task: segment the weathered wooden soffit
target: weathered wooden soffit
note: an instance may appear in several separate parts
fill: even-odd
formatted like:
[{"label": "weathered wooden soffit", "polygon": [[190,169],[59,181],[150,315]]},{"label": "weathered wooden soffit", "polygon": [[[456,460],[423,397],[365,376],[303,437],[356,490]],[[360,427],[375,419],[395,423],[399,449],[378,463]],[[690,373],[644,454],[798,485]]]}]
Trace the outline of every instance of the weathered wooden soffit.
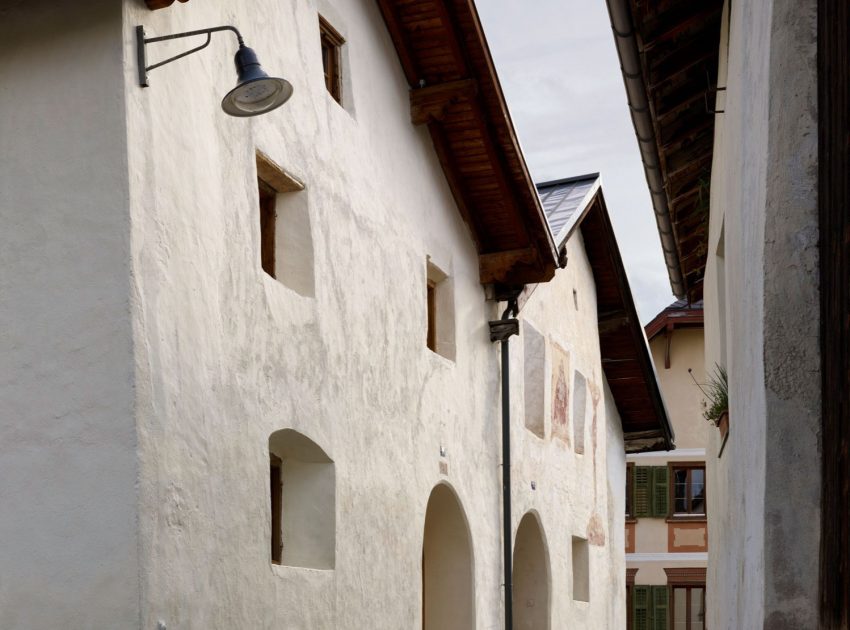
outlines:
[{"label": "weathered wooden soffit", "polygon": [[717,86],[720,33],[723,0],[607,0],[634,123],[649,184],[672,287],[677,297],[696,301],[701,299],[707,254],[709,190],[713,145],[716,93],[724,86]]},{"label": "weathered wooden soffit", "polygon": [[517,285],[546,281],[553,276],[557,265],[557,254],[536,190],[524,161],[475,7],[472,0],[377,0],[410,87],[411,121],[416,125],[426,125],[457,205],[470,229],[478,251],[481,282]]},{"label": "weathered wooden soffit", "polygon": [[621,419],[627,453],[647,451],[668,450],[674,448],[674,435],[659,386],[652,359],[636,310],[623,263],[601,190],[593,201],[590,209],[581,221],[581,231],[585,248],[594,277],[596,288],[598,326],[602,367]]},{"label": "weathered wooden soffit", "polygon": [[[146,4],[149,9],[154,10],[165,8],[173,4],[177,0],[145,0]],[[178,0],[183,3],[188,2],[188,0]]]}]

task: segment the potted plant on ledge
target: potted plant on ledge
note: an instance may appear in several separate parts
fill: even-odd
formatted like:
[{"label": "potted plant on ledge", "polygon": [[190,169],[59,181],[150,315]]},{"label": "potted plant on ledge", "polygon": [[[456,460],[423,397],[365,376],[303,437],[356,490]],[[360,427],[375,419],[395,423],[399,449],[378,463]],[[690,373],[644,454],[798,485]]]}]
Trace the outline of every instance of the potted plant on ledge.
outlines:
[{"label": "potted plant on ledge", "polygon": [[716,365],[713,374],[709,376],[708,382],[702,390],[706,397],[706,408],[703,414],[705,418],[719,428],[722,442],[721,452],[728,434],[729,422],[728,399],[728,380],[726,368]]},{"label": "potted plant on ledge", "polygon": [[720,430],[721,445],[720,452],[721,454],[728,435],[729,423],[728,396],[728,381],[727,372],[725,368],[716,364],[714,372],[709,377],[708,382],[703,385],[695,382],[705,396],[705,409],[703,413],[704,418],[716,426]]}]

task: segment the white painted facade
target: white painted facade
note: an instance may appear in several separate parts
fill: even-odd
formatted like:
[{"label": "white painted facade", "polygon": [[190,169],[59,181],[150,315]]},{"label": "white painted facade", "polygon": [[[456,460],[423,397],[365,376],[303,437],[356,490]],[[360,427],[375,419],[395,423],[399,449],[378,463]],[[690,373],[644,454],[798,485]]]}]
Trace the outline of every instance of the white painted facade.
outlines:
[{"label": "white painted facade", "polygon": [[[0,401],[0,627],[10,630],[40,628],[207,628],[378,629],[420,628],[422,621],[422,554],[426,507],[435,485],[449,484],[464,513],[471,543],[475,629],[502,627],[499,348],[489,341],[487,323],[502,313],[479,284],[477,252],[458,211],[426,131],[410,124],[408,89],[376,3],[345,0],[234,3],[197,0],[152,13],[138,1],[61,3],[36,1],[0,5],[0,33],[9,53],[0,58],[0,189],[3,358]],[[523,335],[512,341],[513,530],[528,511],[538,519],[548,557],[550,628],[610,629],[625,625],[623,527],[624,448],[620,421],[600,367],[594,284],[579,232],[568,242],[569,264],[547,285],[539,285],[519,317],[543,336],[544,439],[525,428]],[[293,429],[314,441],[334,464],[335,546],[318,570],[270,562],[269,437],[280,429]],[[142,23],[152,36],[224,24],[236,24],[270,73],[283,74],[296,90],[288,104],[263,118],[240,120],[223,115],[218,102],[234,83],[231,34],[215,34],[210,49],[150,73],[151,88],[138,88],[134,28]],[[261,271],[255,157],[258,149],[307,184],[298,201],[306,210],[312,266],[298,293]],[[587,381],[583,455],[551,433],[553,349]],[[454,300],[454,361],[426,348],[426,277],[428,260],[447,274]],[[331,98],[323,83],[318,34],[319,12],[344,35],[342,107]],[[589,601],[574,600],[573,539],[588,539]],[[185,50],[186,41],[150,48],[152,58]]]},{"label": "white painted facade", "polygon": [[809,628],[817,625],[820,494],[820,389],[817,196],[817,1],[774,0],[763,2],[727,2],[723,19],[719,84],[727,89],[719,95],[712,169],[710,227],[705,285],[706,370],[725,364],[729,374],[730,431],[728,441],[719,459],[719,434],[712,432],[707,450],[709,502],[708,628]]}]

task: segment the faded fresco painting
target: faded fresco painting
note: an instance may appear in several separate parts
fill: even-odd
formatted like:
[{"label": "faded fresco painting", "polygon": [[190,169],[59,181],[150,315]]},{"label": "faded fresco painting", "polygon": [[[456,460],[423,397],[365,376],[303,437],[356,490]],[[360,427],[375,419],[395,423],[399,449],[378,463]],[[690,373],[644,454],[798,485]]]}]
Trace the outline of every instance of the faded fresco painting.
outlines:
[{"label": "faded fresco painting", "polygon": [[558,344],[552,343],[552,403],[551,407],[552,419],[552,436],[570,445],[569,414],[569,397],[570,356],[568,352]]}]

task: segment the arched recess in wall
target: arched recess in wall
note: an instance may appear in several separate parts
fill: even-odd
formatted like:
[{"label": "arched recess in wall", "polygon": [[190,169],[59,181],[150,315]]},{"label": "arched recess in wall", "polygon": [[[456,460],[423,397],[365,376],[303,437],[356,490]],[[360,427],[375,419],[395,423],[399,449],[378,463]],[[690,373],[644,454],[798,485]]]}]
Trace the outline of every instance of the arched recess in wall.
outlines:
[{"label": "arched recess in wall", "polygon": [[468,523],[458,498],[452,489],[443,483],[433,489],[428,502],[424,531],[422,561],[422,600],[423,630],[471,630],[475,627],[473,553]]},{"label": "arched recess in wall", "polygon": [[550,626],[550,573],[547,547],[541,526],[536,513],[528,512],[523,517],[516,532],[513,560],[513,620],[515,630],[548,630]]},{"label": "arched recess in wall", "polygon": [[335,565],[335,474],[334,463],[320,446],[304,435],[292,429],[282,429],[271,434],[269,438],[271,523],[270,532],[271,561],[276,564],[317,569],[333,569]]}]

